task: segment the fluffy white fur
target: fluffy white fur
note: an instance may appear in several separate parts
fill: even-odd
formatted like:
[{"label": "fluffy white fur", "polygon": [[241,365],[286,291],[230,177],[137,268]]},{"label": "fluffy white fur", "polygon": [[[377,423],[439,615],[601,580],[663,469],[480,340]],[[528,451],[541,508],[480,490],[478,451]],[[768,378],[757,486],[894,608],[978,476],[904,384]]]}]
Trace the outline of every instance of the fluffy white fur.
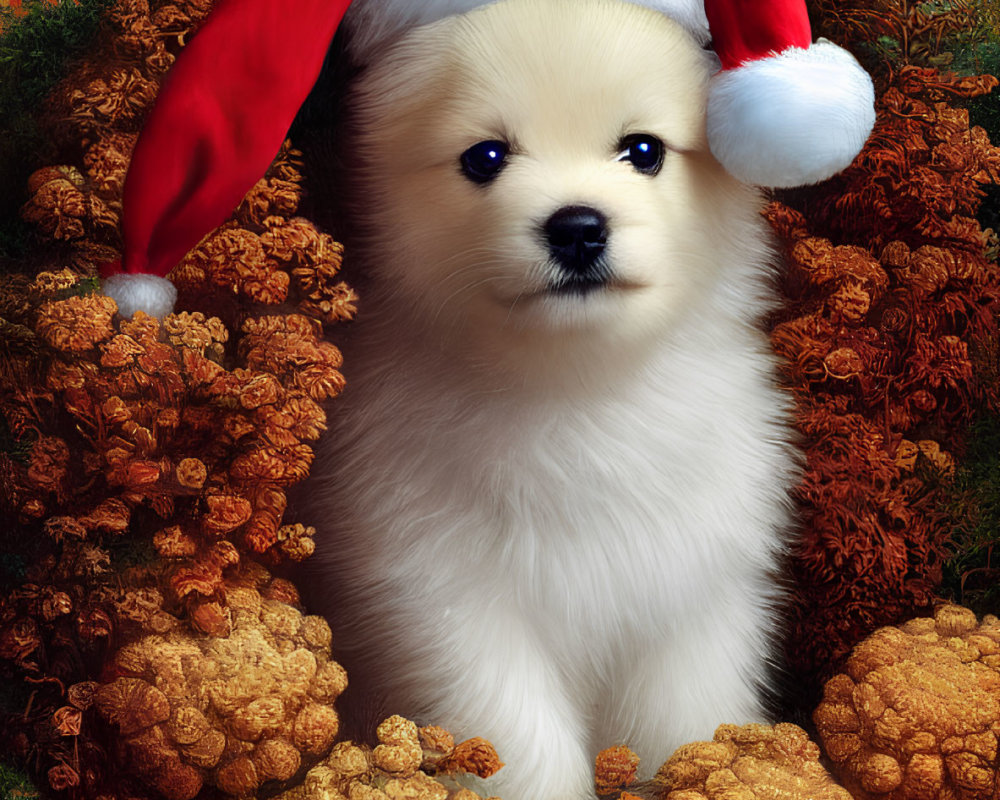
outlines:
[{"label": "fluffy white fur", "polygon": [[[351,50],[356,60],[364,62],[379,51],[378,46],[411,27],[439,20],[447,16],[466,12],[496,0],[390,0],[353,0],[344,20],[344,24],[351,35]],[[639,4],[662,11],[682,24],[703,43],[709,40],[708,23],[704,8],[703,0],[633,0]]]},{"label": "fluffy white fur", "polygon": [[[321,525],[313,594],[335,628],[334,647],[356,686],[381,710],[492,740],[506,764],[488,787],[508,800],[579,800],[592,797],[593,756],[604,747],[624,742],[639,752],[647,776],[682,742],[711,736],[717,724],[762,719],[758,687],[768,663],[778,590],[774,576],[790,514],[787,493],[798,469],[786,430],[787,400],[774,386],[774,361],[758,323],[768,307],[770,248],[759,195],[727,174],[708,152],[703,121],[712,60],[679,25],[648,9],[609,0],[506,0],[411,31],[364,74],[349,104],[348,173],[343,192],[349,262],[364,273],[362,311],[345,345],[350,384],[335,406],[300,515]],[[547,292],[555,270],[539,227],[556,209],[576,203],[597,207],[609,218],[608,258],[617,278],[609,288],[583,296]],[[459,169],[459,155],[473,143],[491,138],[511,142],[510,162],[492,183],[476,186]],[[618,159],[620,140],[629,133],[654,133],[670,146],[661,173],[645,176]]]},{"label": "fluffy white fur", "polygon": [[116,301],[119,313],[126,317],[132,317],[136,311],[141,310],[154,317],[162,318],[173,311],[177,296],[177,290],[168,279],[146,274],[116,274],[105,279],[102,283],[102,292]]},{"label": "fluffy white fur", "polygon": [[791,48],[778,55],[719,73],[712,80],[709,92],[707,127],[710,148],[717,159],[738,178],[750,184],[777,187],[799,186],[823,181],[849,165],[868,139],[875,121],[874,90],[871,79],[849,52],[822,39],[808,48]]}]

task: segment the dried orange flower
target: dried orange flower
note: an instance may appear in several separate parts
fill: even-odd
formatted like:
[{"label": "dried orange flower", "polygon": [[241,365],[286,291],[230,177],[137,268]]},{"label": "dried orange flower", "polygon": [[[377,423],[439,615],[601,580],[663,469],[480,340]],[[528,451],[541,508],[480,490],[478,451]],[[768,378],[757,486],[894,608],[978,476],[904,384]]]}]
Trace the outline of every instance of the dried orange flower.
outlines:
[{"label": "dried orange flower", "polygon": [[609,794],[633,783],[636,777],[640,757],[624,745],[618,745],[601,751],[596,758],[595,765],[595,787],[598,794]]},{"label": "dried orange flower", "polygon": [[[319,263],[330,263],[335,271],[340,267],[343,251],[343,247],[326,234],[321,233],[311,221],[301,217],[286,219],[280,216],[266,218],[263,223],[266,230],[261,235],[261,241],[268,255],[278,260],[298,267]],[[307,288],[300,283],[300,288]],[[292,274],[298,275],[297,271]]]},{"label": "dried orange flower", "polygon": [[73,540],[84,540],[87,536],[87,531],[81,523],[73,517],[63,516],[52,516],[46,520],[43,527],[45,531],[55,542],[60,543]]},{"label": "dried orange flower", "polygon": [[113,134],[94,143],[83,156],[83,163],[86,168],[88,177],[97,192],[110,200],[115,200],[121,197],[124,184],[124,179],[135,142],[136,136],[129,134]]},{"label": "dried orange flower", "polygon": [[169,340],[173,343],[188,348],[217,361],[222,357],[224,343],[228,340],[229,332],[217,317],[206,318],[201,312],[181,312],[169,315],[163,321],[163,326]]},{"label": "dried orange flower", "polygon": [[315,549],[314,537],[316,532],[315,528],[298,523],[290,525],[286,525],[279,528],[276,536],[278,547],[291,561],[302,561],[311,556]]},{"label": "dried orange flower", "polygon": [[37,274],[31,284],[29,289],[43,296],[51,295],[70,288],[79,283],[79,276],[67,269],[62,269],[57,271],[44,271]]},{"label": "dried orange flower", "polygon": [[127,504],[119,498],[110,497],[100,503],[88,513],[79,517],[79,521],[88,529],[113,533],[122,533],[128,528],[131,512]]},{"label": "dried orange flower", "polygon": [[394,776],[407,777],[412,776],[419,769],[422,759],[422,753],[416,724],[397,715],[389,717],[378,726],[377,733],[380,744],[374,749],[373,760],[376,767]]},{"label": "dried orange flower", "polygon": [[175,474],[179,484],[188,489],[197,490],[203,487],[208,476],[207,468],[203,462],[199,459],[190,457],[181,460],[177,465],[175,469]]},{"label": "dried orange flower", "polygon": [[35,330],[51,347],[65,352],[76,353],[83,352],[108,339],[112,334],[111,320],[116,310],[115,301],[102,295],[85,295],[47,303],[40,308]]},{"label": "dried orange flower", "polygon": [[150,683],[138,678],[121,677],[108,684],[102,685],[95,694],[95,704],[103,717],[116,726],[124,736],[136,733],[158,723],[165,722],[170,716],[170,704],[165,694]]},{"label": "dried orange flower", "polygon": [[236,216],[243,224],[253,228],[263,228],[266,220],[270,217],[278,215],[285,216],[293,214],[298,208],[301,192],[297,181],[284,180],[276,177],[265,177],[258,181],[253,188],[249,191],[236,212]]},{"label": "dried orange flower", "polygon": [[[369,747],[348,742],[340,742],[335,745],[327,758],[310,769],[299,785],[279,795],[275,800],[316,800],[321,797],[330,800],[373,798],[387,800],[483,800],[477,793],[465,788],[449,788],[426,773],[411,767],[411,754],[403,754],[391,748],[402,746],[407,751],[417,735],[416,726],[400,717],[391,717],[379,727],[380,745],[373,751]],[[450,734],[440,729],[427,729],[427,734],[435,742],[442,743],[450,739]],[[379,760],[385,760],[393,771],[387,771],[378,765]],[[389,739],[398,744],[390,744]]]},{"label": "dried orange flower", "polygon": [[463,772],[475,775],[481,778],[489,778],[504,766],[492,744],[488,741],[480,737],[474,737],[457,744],[449,756],[438,763],[438,770],[445,772]]},{"label": "dried orange flower", "polygon": [[86,681],[74,684],[67,689],[67,698],[72,705],[81,710],[85,711],[91,707],[93,703],[94,694],[98,685],[95,681]]},{"label": "dried orange flower", "polygon": [[89,210],[87,196],[69,181],[64,179],[55,179],[46,183],[37,190],[29,201],[22,209],[22,217],[27,221],[39,226],[43,233],[56,239],[67,240],[83,237],[85,230],[84,222]]},{"label": "dried orange flower", "polygon": [[80,733],[82,721],[82,714],[81,710],[72,706],[63,706],[55,711],[53,715],[52,722],[54,727],[60,736],[76,736]]},{"label": "dried orange flower", "polygon": [[126,125],[136,120],[150,106],[158,88],[156,83],[145,78],[137,68],[124,69],[113,69],[103,77],[92,80],[83,88],[70,92],[69,100],[75,120],[80,123],[97,123],[103,125]]},{"label": "dried orange flower", "polygon": [[423,753],[423,759],[422,764],[423,768],[435,769],[440,761],[453,753],[455,746],[454,737],[446,730],[438,726],[425,726],[418,729],[419,739]]},{"label": "dried orange flower", "polygon": [[50,787],[56,791],[64,791],[79,786],[80,780],[79,773],[66,763],[61,763],[49,769],[47,776]]},{"label": "dried orange flower", "polygon": [[65,476],[70,456],[69,448],[62,438],[48,436],[41,436],[36,441],[31,451],[30,461],[27,472],[28,479],[37,487],[45,491],[56,491],[63,480]]}]

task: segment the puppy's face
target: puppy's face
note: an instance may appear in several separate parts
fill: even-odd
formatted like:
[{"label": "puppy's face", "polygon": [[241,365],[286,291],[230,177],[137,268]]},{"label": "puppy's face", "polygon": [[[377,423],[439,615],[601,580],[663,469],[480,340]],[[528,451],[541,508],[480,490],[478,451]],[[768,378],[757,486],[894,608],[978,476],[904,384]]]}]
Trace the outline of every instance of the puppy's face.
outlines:
[{"label": "puppy's face", "polygon": [[382,296],[395,298],[420,325],[468,341],[528,338],[535,344],[587,332],[628,340],[659,335],[717,279],[720,267],[738,248],[731,232],[756,211],[756,195],[728,177],[708,154],[704,134],[706,86],[714,61],[676,24],[656,12],[614,0],[504,0],[493,5],[413,31],[361,79],[352,107],[351,173],[346,203],[358,234],[348,240]]}]

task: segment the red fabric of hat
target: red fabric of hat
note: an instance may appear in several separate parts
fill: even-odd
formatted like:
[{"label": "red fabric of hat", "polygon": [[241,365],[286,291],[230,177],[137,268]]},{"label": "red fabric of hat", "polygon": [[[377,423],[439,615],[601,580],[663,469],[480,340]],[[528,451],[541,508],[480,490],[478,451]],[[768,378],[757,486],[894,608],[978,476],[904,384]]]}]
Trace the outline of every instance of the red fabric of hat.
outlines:
[{"label": "red fabric of hat", "polygon": [[[170,311],[177,293],[164,277],[201,238],[223,222],[266,169],[278,151],[290,125],[317,78],[330,42],[351,0],[297,0],[289,5],[267,0],[219,0],[206,21],[178,58],[164,83],[136,146],[124,191],[123,232],[125,243],[123,262],[106,266],[104,287],[127,316],[138,308],[160,316]],[[873,90],[869,77],[848,52],[828,42],[813,44],[804,0],[704,0],[714,45],[723,67],[709,87],[707,127],[711,153],[734,175],[747,183],[778,187],[796,186],[823,180],[848,165],[862,147],[874,123]],[[462,13],[488,0],[356,0],[367,4],[358,18],[400,22],[396,30],[418,23],[422,12]],[[635,0],[669,14],[688,0]]]},{"label": "red fabric of hat", "polygon": [[749,62],[780,53],[790,47],[808,48],[812,42],[810,23],[803,0],[770,0],[766,3],[759,0],[706,0],[705,9],[713,39],[713,48],[721,60],[723,69],[732,69]]},{"label": "red fabric of hat", "polygon": [[297,0],[292,4],[263,0],[219,0],[198,32],[182,52],[166,78],[133,153],[123,196],[123,259],[101,269],[105,279],[117,273],[146,277],[146,281],[111,278],[110,285],[123,313],[142,307],[159,314],[173,304],[172,288],[154,279],[166,275],[203,236],[222,223],[265,171],[277,153],[298,110],[316,81],[331,41],[350,0]]}]

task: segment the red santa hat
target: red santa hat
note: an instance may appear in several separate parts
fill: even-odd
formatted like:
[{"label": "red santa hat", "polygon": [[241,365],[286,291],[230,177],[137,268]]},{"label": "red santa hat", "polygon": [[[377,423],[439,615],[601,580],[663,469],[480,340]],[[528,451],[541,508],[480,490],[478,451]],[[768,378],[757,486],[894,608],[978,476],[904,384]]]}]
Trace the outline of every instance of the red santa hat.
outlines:
[{"label": "red santa hat", "polygon": [[[104,288],[126,316],[139,309],[161,317],[171,309],[177,294],[165,276],[201,238],[223,222],[264,172],[278,151],[297,112],[317,78],[333,35],[352,0],[297,0],[293,7],[268,0],[220,0],[167,76],[134,151],[124,191],[123,259],[103,267]],[[728,171],[743,182],[772,187],[800,186],[824,180],[847,166],[861,149],[874,123],[872,81],[849,53],[826,41],[813,43],[804,0],[705,0],[704,12],[722,68],[710,83],[707,121],[710,150]],[[375,52],[377,27],[386,33],[483,4],[489,0],[355,0],[357,58]],[[702,20],[698,0],[639,0],[640,4],[658,8],[692,29]]]}]

